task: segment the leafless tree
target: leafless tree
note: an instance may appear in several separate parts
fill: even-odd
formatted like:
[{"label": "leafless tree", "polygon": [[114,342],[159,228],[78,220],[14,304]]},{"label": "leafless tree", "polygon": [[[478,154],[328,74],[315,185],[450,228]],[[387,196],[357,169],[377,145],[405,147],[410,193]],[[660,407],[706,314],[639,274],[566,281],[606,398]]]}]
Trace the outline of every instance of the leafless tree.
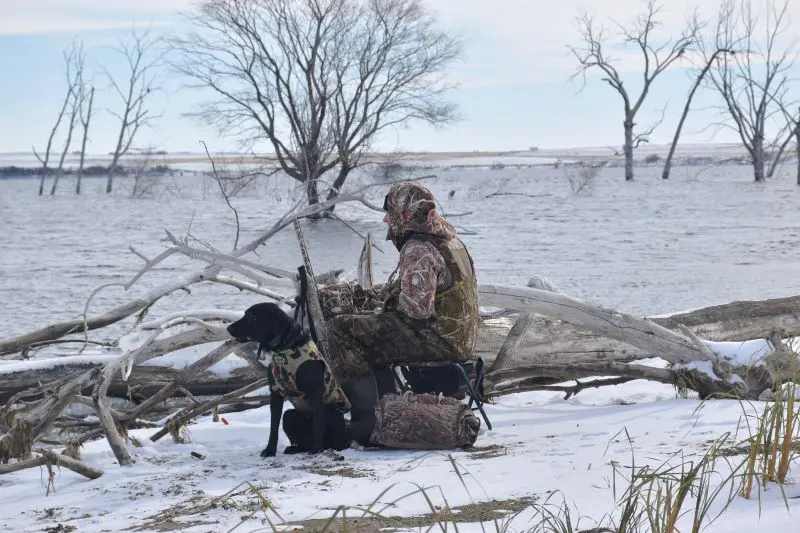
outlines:
[{"label": "leafless tree", "polygon": [[[81,44],[73,42],[64,50],[63,55],[66,70],[67,90],[53,126],[48,137],[45,153],[40,155],[34,146],[33,151],[35,156],[42,166],[38,194],[43,195],[45,180],[50,169],[49,162],[54,140],[65,117],[71,114],[67,145],[64,151],[68,150],[74,125],[74,113],[69,113],[70,109],[74,111],[78,89],[80,72],[83,67],[84,58]],[[63,154],[59,166],[59,172],[63,167]],[[56,190],[52,188],[51,195]]]},{"label": "leafless tree", "polygon": [[715,44],[712,48],[708,48],[703,34],[706,24],[696,20],[695,25],[698,29],[697,47],[701,54],[703,67],[698,70],[691,88],[689,92],[680,118],[676,128],[670,148],[665,160],[661,179],[668,179],[671,171],[672,161],[685,121],[688,116],[693,99],[696,93],[701,87],[712,67],[716,64],[719,57],[724,54],[734,54],[739,42],[721,42],[718,31],[714,39],[708,39]]},{"label": "leafless tree", "polygon": [[800,114],[800,110],[794,115],[782,102],[778,102],[780,109],[785,121],[785,125],[782,132],[785,132],[783,141],[778,148],[769,166],[767,174],[767,178],[772,178],[780,163],[785,152],[792,140],[796,141],[796,154],[798,155],[797,166],[797,184],[800,185],[800,141]]},{"label": "leafless tree", "polygon": [[64,162],[72,144],[73,135],[75,131],[76,124],[79,120],[85,94],[83,88],[84,82],[85,60],[85,56],[82,43],[74,43],[69,50],[66,60],[69,64],[67,69],[68,81],[72,94],[69,106],[69,119],[67,123],[67,130],[66,137],[59,161],[51,187],[50,194],[54,195],[60,180],[64,172]]},{"label": "leafless tree", "polygon": [[91,119],[93,116],[93,107],[95,91],[95,87],[87,84],[85,79],[81,85],[82,96],[80,100],[81,104],[79,110],[79,118],[82,130],[82,139],[79,160],[79,164],[76,175],[76,194],[80,196],[81,192],[82,180],[84,168],[87,142]]},{"label": "leafless tree", "polygon": [[113,49],[124,58],[123,62],[126,69],[126,78],[123,82],[120,76],[115,77],[106,67],[103,70],[113,90],[119,97],[121,104],[121,112],[109,111],[119,122],[119,129],[107,180],[106,193],[111,193],[120,158],[129,153],[140,129],[150,124],[158,115],[153,114],[149,106],[151,94],[160,89],[160,81],[158,77],[158,71],[163,61],[163,55],[158,49],[161,39],[153,38],[148,30],[140,34],[134,30]]},{"label": "leafless tree", "polygon": [[779,156],[777,149],[785,135],[791,134],[791,128],[782,119],[782,109],[788,104],[789,72],[795,61],[798,49],[797,35],[786,36],[791,26],[787,14],[788,0],[779,1],[769,0],[762,21],[749,0],[725,0],[721,7],[717,33],[723,47],[734,49],[736,54],[724,54],[710,71],[708,77],[709,83],[720,95],[723,102],[721,110],[726,119],[719,126],[730,128],[738,134],[752,161],[755,182],[766,180],[765,170],[769,161]]},{"label": "leafless tree", "polygon": [[443,99],[450,86],[443,78],[444,71],[460,53],[460,43],[437,28],[435,18],[416,0],[204,0],[187,16],[197,31],[172,41],[176,50],[181,51],[181,60],[174,64],[178,71],[194,80],[195,86],[212,89],[218,98],[203,105],[195,115],[225,133],[238,136],[249,147],[266,140],[286,174],[304,185],[309,204],[320,202],[319,180],[328,172],[337,171],[327,197],[335,198],[351,170],[361,164],[361,156],[384,128],[415,121],[439,125],[455,119],[455,108]]},{"label": "leafless tree", "polygon": [[603,80],[619,94],[623,102],[624,120],[624,136],[623,151],[625,158],[625,178],[628,182],[634,178],[633,163],[633,151],[639,144],[648,142],[648,138],[660,121],[638,133],[634,132],[636,117],[648,95],[654,82],[661,74],[682,57],[696,45],[699,29],[696,15],[690,18],[685,29],[677,38],[659,39],[654,34],[662,24],[658,21],[663,6],[655,0],[648,0],[644,10],[628,28],[616,23],[618,34],[624,44],[633,47],[641,53],[643,61],[642,86],[638,96],[630,92],[615,64],[615,59],[607,54],[608,44],[608,36],[604,26],[596,24],[595,20],[584,10],[576,19],[581,42],[578,46],[567,46],[579,64],[573,78],[580,76],[584,79],[588,71],[599,70]]}]

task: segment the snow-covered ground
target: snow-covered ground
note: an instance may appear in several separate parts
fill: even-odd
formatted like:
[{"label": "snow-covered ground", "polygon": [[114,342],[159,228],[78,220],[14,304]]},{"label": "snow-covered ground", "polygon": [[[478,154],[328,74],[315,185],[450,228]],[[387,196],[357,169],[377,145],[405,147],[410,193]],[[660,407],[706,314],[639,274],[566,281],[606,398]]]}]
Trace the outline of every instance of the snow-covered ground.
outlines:
[{"label": "snow-covered ground", "polygon": [[[701,405],[694,399],[678,399],[670,387],[642,382],[583,392],[567,401],[552,393],[528,393],[503,398],[488,408],[495,430],[480,433],[476,451],[455,451],[451,455],[420,452],[347,450],[341,462],[329,456],[259,459],[269,426],[268,408],[226,415],[227,425],[203,417],[190,427],[191,442],[177,445],[168,437],[132,451],[137,455],[134,467],[118,467],[105,441],[90,442],[83,450],[83,460],[106,471],[93,482],[66,470],[59,471],[54,491],[45,497],[44,471],[30,470],[0,477],[0,531],[119,531],[138,524],[142,531],[166,531],[165,515],[189,525],[171,530],[226,532],[248,517],[236,531],[272,531],[263,519],[277,520],[242,483],[250,480],[286,521],[330,516],[337,505],[364,506],[379,497],[384,504],[425,486],[434,503],[459,507],[468,522],[476,522],[473,503],[497,500],[496,508],[522,509],[507,531],[526,532],[536,523],[530,504],[567,500],[585,528],[614,510],[612,462],[656,466],[677,452],[698,459],[712,440],[730,431],[743,439],[741,404],[717,401]],[[519,157],[562,159],[594,156],[590,151],[541,151],[474,158],[481,163],[445,166],[432,170],[405,170],[398,178],[436,173],[429,183],[447,214],[472,213],[451,219],[463,229],[482,283],[524,284],[533,273],[547,276],[567,294],[638,314],[660,314],[735,300],[787,296],[799,292],[800,215],[793,169],[787,165],[767,184],[753,184],[747,166],[676,167],[670,181],[660,181],[658,165],[638,168],[636,182],[624,183],[619,168],[604,168],[581,194],[573,193],[571,169],[517,165]],[[190,174],[161,178],[147,195],[132,197],[130,181],[120,180],[115,194],[103,195],[104,180],[86,179],[83,196],[72,195],[73,182],[66,178],[56,196],[36,196],[36,179],[0,180],[0,339],[79,315],[96,286],[127,281],[141,268],[141,259],[128,251],[129,245],[152,258],[165,248],[164,228],[226,251],[230,250],[236,230],[231,211],[222,200],[215,183]],[[794,485],[785,486],[786,503],[772,484],[758,502],[739,499],[708,530],[716,533],[795,529],[799,492]],[[294,183],[274,179],[253,185],[232,199],[242,222],[240,244],[256,237],[293,203],[298,194]],[[341,223],[329,221],[304,224],[316,269],[343,268],[352,276],[362,241]],[[150,310],[149,318],[158,319],[184,309],[221,308],[239,312],[260,298],[231,289],[200,285],[160,301]],[[100,313],[203,265],[187,259],[172,258],[149,273],[127,292],[111,286],[92,298],[89,314]],[[380,215],[356,205],[338,208],[340,216],[361,233],[371,231],[384,253],[374,252],[377,279],[387,277],[398,254],[384,242]],[[293,232],[284,230],[260,248],[254,260],[292,271],[301,261]],[[391,516],[418,516],[430,511],[425,498],[418,494],[401,499],[382,513]],[[131,326],[129,321],[97,334],[116,339]],[[713,149],[716,159],[739,156],[734,147]],[[144,443],[155,430],[135,430],[131,434]],[[386,189],[378,186],[367,194],[378,204]],[[352,179],[351,190],[374,179],[364,175]],[[210,502],[234,489],[243,494]],[[163,511],[160,527],[148,519]],[[480,527],[459,525],[459,531],[481,531]],[[420,158],[422,167],[439,156]]]},{"label": "snow-covered ground", "polygon": [[[657,467],[663,462],[697,461],[708,449],[710,442],[729,431],[743,437],[742,407],[734,401],[713,401],[700,408],[697,400],[677,399],[671,387],[638,381],[600,391],[586,390],[567,401],[555,393],[526,393],[503,398],[487,409],[495,429],[482,429],[474,451],[430,452],[346,450],[341,461],[329,454],[318,456],[281,456],[264,461],[258,456],[268,433],[268,408],[223,416],[227,424],[202,417],[189,428],[190,442],[176,445],[168,436],[154,444],[147,439],[155,430],[136,430],[131,432],[144,446],[133,450],[136,462],[132,467],[119,467],[104,439],[87,444],[83,451],[83,461],[106,471],[98,480],[89,481],[68,470],[59,470],[52,491],[45,497],[45,472],[34,469],[0,477],[0,531],[68,531],[93,532],[129,530],[205,532],[236,531],[272,531],[267,519],[275,523],[330,517],[339,506],[370,507],[384,516],[419,517],[432,512],[424,494],[414,492],[422,486],[434,505],[470,511],[469,504],[493,502],[484,508],[521,511],[496,522],[511,532],[530,532],[538,519],[535,504],[567,502],[583,528],[605,520],[615,509],[614,486],[620,498],[625,485],[622,477],[634,456],[637,466]],[[792,484],[780,488],[772,484],[757,498],[747,500],[737,497],[723,516],[706,530],[715,532],[794,531],[800,506],[800,489]],[[473,514],[457,529],[462,532],[497,531],[493,520],[478,526]],[[682,532],[691,516],[690,512],[678,523]],[[349,509],[347,517],[361,516],[357,509]],[[263,496],[275,509],[269,510],[259,497]],[[718,468],[724,476],[729,470],[722,462]],[[60,524],[78,529],[52,529]],[[203,460],[192,457],[191,452],[202,454]],[[717,512],[727,493],[717,502]],[[402,531],[421,531],[412,526]],[[691,498],[684,509],[694,506]],[[259,491],[249,490],[248,482]]]}]

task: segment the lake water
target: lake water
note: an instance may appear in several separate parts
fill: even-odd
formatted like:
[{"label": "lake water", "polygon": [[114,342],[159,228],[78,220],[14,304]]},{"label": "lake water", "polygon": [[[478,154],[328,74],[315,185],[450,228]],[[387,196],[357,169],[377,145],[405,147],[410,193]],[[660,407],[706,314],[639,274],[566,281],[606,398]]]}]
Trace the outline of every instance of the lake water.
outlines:
[{"label": "lake water", "polygon": [[[639,168],[636,182],[624,183],[620,167],[601,170],[588,193],[574,194],[564,168],[439,168],[414,170],[408,177],[434,173],[438,176],[426,182],[438,197],[445,213],[473,212],[451,220],[469,232],[463,238],[475,260],[480,282],[523,285],[532,274],[545,275],[567,294],[640,315],[665,313],[735,300],[789,296],[800,291],[800,187],[794,184],[794,170],[787,166],[766,184],[753,183],[748,166],[729,165],[710,168],[678,167],[669,181],[659,180],[660,166]],[[127,281],[142,267],[142,260],[128,250],[130,245],[152,258],[167,247],[164,229],[180,236],[191,233],[194,246],[230,251],[235,233],[234,218],[212,180],[187,175],[163,178],[148,196],[130,197],[131,183],[121,180],[114,195],[104,195],[104,180],[86,179],[83,197],[72,194],[73,182],[64,180],[58,195],[38,197],[36,179],[0,180],[0,338],[14,335],[61,320],[79,317],[91,292],[102,284]],[[273,177],[245,190],[231,200],[241,216],[241,244],[249,241],[266,229],[300,197],[295,185],[286,179]],[[353,277],[362,240],[340,221],[303,222],[316,272],[342,267]],[[242,310],[260,298],[231,288],[205,284],[163,299],[151,309],[152,316],[192,308],[217,307]],[[143,277],[126,295],[118,286],[103,290],[92,302],[90,314],[99,313],[204,265],[200,262],[173,256]],[[384,238],[382,215],[358,204],[338,207],[340,217],[360,233],[371,232],[384,253],[374,252],[376,280],[383,280],[393,268],[398,254]],[[263,245],[251,259],[293,271],[302,261],[291,226]],[[385,184],[366,193],[379,204],[386,190]],[[362,174],[351,181],[350,191],[374,179]],[[104,336],[123,332],[121,325],[106,332]]]}]

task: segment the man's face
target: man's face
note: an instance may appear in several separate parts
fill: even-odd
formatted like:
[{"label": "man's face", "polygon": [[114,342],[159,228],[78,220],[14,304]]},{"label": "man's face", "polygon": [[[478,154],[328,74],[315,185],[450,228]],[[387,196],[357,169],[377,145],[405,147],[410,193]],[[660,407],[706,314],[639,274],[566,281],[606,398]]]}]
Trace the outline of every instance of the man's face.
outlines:
[{"label": "man's face", "polygon": [[388,225],[389,225],[391,220],[390,212],[388,211],[387,211],[382,221]]}]

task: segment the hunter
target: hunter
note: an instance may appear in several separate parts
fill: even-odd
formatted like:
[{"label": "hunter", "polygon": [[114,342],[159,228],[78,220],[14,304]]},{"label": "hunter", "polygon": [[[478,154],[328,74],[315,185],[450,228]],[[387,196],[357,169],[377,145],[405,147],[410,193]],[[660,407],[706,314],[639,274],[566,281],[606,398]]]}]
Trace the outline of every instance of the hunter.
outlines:
[{"label": "hunter", "polygon": [[[390,365],[396,362],[434,362],[445,361],[468,362],[474,350],[479,319],[477,282],[472,259],[453,227],[437,213],[434,196],[428,188],[414,181],[393,184],[384,200],[385,222],[388,226],[387,237],[399,251],[399,263],[387,283],[366,288],[354,283],[341,283],[319,288],[319,294],[326,321],[330,351],[330,364],[346,395],[352,400],[357,396],[379,397],[396,389]],[[366,441],[374,423],[374,412],[354,413],[351,430],[358,441]]]}]

